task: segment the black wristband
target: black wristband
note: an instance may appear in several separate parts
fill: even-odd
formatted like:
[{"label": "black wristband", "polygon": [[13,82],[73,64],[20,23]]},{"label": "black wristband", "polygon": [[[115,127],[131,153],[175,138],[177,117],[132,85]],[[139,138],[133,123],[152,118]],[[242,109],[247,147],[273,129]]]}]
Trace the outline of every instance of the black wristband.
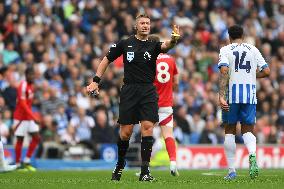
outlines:
[{"label": "black wristband", "polygon": [[93,79],[93,82],[95,82],[99,84],[101,80],[101,78],[97,76],[96,75]]}]

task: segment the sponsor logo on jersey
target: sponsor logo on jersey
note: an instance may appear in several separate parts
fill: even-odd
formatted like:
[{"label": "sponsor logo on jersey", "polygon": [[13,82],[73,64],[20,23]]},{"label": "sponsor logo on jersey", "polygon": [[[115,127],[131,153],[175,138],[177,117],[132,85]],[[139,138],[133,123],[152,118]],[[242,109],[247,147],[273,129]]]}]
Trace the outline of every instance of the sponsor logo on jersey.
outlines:
[{"label": "sponsor logo on jersey", "polygon": [[149,52],[147,50],[144,54],[144,59],[149,60],[151,60],[151,56]]}]

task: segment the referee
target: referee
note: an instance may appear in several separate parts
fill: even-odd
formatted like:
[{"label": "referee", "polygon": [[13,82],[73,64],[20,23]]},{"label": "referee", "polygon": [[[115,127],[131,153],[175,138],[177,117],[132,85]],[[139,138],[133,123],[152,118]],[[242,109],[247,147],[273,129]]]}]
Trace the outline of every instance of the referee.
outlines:
[{"label": "referee", "polygon": [[150,175],[149,165],[153,143],[153,128],[155,123],[158,122],[158,97],[155,86],[153,84],[156,73],[156,59],[161,52],[166,52],[175,46],[180,36],[178,27],[174,26],[171,39],[162,43],[154,41],[148,40],[148,38],[150,31],[150,18],[144,14],[136,16],[135,27],[137,33],[124,40],[119,41],[117,44],[112,45],[108,53],[99,64],[97,71],[92,83],[86,87],[89,94],[99,94],[99,88],[98,88],[101,78],[109,64],[121,55],[123,54],[124,70],[124,84],[121,89],[120,98],[118,123],[120,124],[120,136],[117,143],[118,151],[118,161],[112,175],[112,180],[119,181],[126,163],[125,162],[125,157],[129,144],[129,140],[133,131],[133,125],[141,122],[141,128],[142,139],[141,144],[141,157],[142,161],[141,168],[140,181],[152,181],[155,179]]}]

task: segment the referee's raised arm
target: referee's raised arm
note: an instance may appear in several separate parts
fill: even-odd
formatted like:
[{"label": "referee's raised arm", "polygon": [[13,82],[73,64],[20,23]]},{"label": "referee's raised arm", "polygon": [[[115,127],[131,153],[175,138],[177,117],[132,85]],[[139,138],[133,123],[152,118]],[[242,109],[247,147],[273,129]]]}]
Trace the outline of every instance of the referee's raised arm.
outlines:
[{"label": "referee's raised arm", "polygon": [[173,27],[171,36],[171,40],[168,40],[162,43],[161,48],[162,52],[166,52],[175,46],[180,37],[179,26],[174,25]]}]

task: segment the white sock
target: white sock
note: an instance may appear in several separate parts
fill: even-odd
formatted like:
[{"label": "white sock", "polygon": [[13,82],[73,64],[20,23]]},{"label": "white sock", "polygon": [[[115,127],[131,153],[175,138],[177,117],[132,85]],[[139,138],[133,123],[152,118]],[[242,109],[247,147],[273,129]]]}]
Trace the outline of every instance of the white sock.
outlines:
[{"label": "white sock", "polygon": [[24,162],[25,163],[30,163],[31,161],[31,159],[27,157],[25,157]]},{"label": "white sock", "polygon": [[243,134],[243,137],[244,143],[246,146],[248,150],[249,154],[249,155],[257,153],[256,152],[256,137],[250,132],[246,132],[248,133]]},{"label": "white sock", "polygon": [[0,139],[0,166],[4,166],[4,160],[5,162],[4,155],[4,150],[2,141]]},{"label": "white sock", "polygon": [[176,165],[176,161],[170,161],[170,165],[172,168],[172,166],[176,167],[177,163]]},{"label": "white sock", "polygon": [[224,146],[225,152],[227,159],[228,166],[229,170],[229,173],[234,172],[235,172],[235,156],[236,150],[235,135],[231,134],[226,134],[225,137]]}]

